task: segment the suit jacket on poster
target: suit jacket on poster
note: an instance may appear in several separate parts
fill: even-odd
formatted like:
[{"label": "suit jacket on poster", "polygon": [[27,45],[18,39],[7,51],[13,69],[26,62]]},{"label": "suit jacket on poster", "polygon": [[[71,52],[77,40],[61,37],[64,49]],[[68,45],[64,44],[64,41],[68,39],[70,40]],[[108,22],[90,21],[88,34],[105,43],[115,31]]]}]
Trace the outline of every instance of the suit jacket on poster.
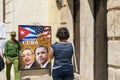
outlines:
[{"label": "suit jacket on poster", "polygon": [[34,62],[31,66],[30,69],[33,69],[40,68],[40,66],[35,60]]},{"label": "suit jacket on poster", "polygon": [[51,67],[51,63],[50,62],[46,62],[43,66],[40,67],[43,68],[50,68]]},{"label": "suit jacket on poster", "polygon": [[35,60],[32,65],[31,64],[30,68],[25,68],[25,66],[24,66],[19,69],[35,69],[40,68],[40,66]]},{"label": "suit jacket on poster", "polygon": [[48,64],[47,63],[46,68],[50,68],[51,67],[51,63],[49,61]]}]

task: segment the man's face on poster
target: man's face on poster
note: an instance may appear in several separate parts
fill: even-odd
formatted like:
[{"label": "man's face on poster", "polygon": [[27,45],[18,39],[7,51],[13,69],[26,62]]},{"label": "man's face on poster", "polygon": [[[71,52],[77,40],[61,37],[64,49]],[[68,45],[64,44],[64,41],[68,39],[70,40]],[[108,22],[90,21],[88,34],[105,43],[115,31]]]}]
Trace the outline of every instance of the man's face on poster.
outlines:
[{"label": "man's face on poster", "polygon": [[36,59],[38,62],[38,63],[43,65],[44,64],[48,61],[48,54],[47,50],[43,47],[40,47],[36,49]]},{"label": "man's face on poster", "polygon": [[22,61],[23,61],[25,65],[30,65],[32,62],[33,64],[33,62],[35,58],[35,54],[33,54],[31,50],[27,49],[23,51],[21,55],[22,57]]}]

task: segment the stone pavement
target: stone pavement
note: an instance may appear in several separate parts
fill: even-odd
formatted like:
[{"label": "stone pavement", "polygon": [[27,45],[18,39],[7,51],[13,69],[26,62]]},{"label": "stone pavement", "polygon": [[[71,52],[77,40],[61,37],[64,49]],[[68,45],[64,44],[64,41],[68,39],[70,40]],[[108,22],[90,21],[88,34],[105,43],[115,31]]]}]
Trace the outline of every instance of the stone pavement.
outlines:
[{"label": "stone pavement", "polygon": [[5,68],[4,70],[0,72],[0,80],[6,80],[5,72]]}]

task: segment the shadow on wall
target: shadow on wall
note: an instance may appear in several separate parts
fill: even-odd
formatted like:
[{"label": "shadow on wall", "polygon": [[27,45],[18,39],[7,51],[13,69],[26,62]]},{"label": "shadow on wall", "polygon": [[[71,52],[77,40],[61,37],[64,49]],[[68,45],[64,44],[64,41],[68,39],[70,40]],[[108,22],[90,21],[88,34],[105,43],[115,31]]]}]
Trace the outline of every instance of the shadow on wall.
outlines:
[{"label": "shadow on wall", "polygon": [[89,6],[93,17],[94,15],[94,9],[93,6],[94,8],[93,1],[95,0],[88,0]]},{"label": "shadow on wall", "polygon": [[72,16],[73,14],[73,12],[74,8],[73,10],[74,0],[67,0],[68,6],[70,10],[71,14]]}]

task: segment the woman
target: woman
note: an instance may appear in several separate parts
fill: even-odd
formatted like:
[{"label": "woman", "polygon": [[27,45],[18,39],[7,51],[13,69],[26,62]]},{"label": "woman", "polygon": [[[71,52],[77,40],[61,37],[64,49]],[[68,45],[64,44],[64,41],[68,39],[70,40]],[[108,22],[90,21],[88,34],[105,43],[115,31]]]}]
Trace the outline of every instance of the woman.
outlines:
[{"label": "woman", "polygon": [[52,74],[53,80],[73,80],[73,70],[72,59],[71,61],[73,53],[73,48],[72,44],[67,41],[69,37],[69,33],[67,28],[63,27],[62,27],[58,29],[56,36],[59,40],[60,41],[53,44],[52,44],[51,48],[52,46],[52,49],[53,53],[52,51],[53,55],[54,59],[55,57],[54,62]]}]

